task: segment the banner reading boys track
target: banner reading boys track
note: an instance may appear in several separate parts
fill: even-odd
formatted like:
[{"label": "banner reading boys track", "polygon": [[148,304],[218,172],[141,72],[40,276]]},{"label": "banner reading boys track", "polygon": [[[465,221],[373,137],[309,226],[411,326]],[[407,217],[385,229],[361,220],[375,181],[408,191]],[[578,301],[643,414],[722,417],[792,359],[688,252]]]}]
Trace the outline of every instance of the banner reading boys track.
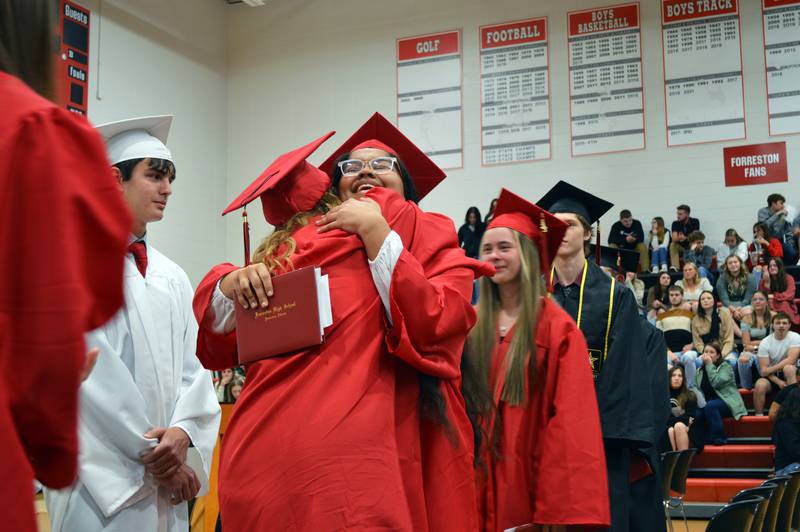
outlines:
[{"label": "banner reading boys track", "polygon": [[549,55],[546,17],[480,27],[481,95],[481,142],[482,164],[488,165],[550,159],[550,141]]},{"label": "banner reading boys track", "polygon": [[570,83],[571,139],[573,156],[643,149],[645,144],[644,105],[639,3],[631,3],[568,13],[568,38]]},{"label": "banner reading boys track", "polygon": [[769,118],[769,135],[800,133],[800,0],[763,0],[762,5],[766,71],[767,95]]},{"label": "banner reading boys track", "polygon": [[398,128],[436,163],[441,168],[459,168],[463,166],[461,37],[459,30],[441,33],[398,39],[397,44],[397,96]]},{"label": "banner reading boys track", "polygon": [[729,187],[736,186],[753,185],[788,181],[786,154],[786,142],[781,142],[768,143],[724,148],[725,185]]},{"label": "banner reading boys track", "polygon": [[60,55],[57,59],[58,69],[58,80],[59,102],[72,112],[85,116],[87,112],[89,73],[89,53],[90,11],[68,0],[59,0],[58,28],[59,36],[61,41],[59,51]]},{"label": "banner reading boys track", "polygon": [[662,31],[666,109],[667,146],[675,146],[744,138],[746,134],[738,0],[661,0]]}]

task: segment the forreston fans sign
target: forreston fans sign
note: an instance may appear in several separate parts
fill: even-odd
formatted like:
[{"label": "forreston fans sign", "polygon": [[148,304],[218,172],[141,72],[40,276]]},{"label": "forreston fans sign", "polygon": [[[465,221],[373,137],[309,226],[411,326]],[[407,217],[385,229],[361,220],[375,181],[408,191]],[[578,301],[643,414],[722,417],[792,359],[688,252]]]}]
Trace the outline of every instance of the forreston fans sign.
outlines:
[{"label": "forreston fans sign", "polygon": [[788,181],[786,157],[786,142],[777,142],[724,148],[725,180],[726,186],[741,186]]}]

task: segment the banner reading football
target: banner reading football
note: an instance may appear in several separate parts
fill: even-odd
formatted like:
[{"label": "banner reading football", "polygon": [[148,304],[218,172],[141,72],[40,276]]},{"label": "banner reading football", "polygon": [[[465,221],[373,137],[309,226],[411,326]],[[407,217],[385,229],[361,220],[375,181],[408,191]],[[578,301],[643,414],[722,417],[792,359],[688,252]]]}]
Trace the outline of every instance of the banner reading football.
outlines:
[{"label": "banner reading football", "polygon": [[480,27],[481,91],[481,142],[482,164],[488,165],[550,159],[550,115],[547,25],[546,17]]},{"label": "banner reading football", "polygon": [[663,46],[667,140],[668,146],[676,146],[742,138],[746,135],[738,0],[662,0],[662,42]]},{"label": "banner reading football", "polygon": [[572,152],[574,156],[643,149],[645,144],[644,106],[639,2],[598,8],[568,13],[571,129]]},{"label": "banner reading football", "polygon": [[463,166],[462,127],[462,72],[460,31],[451,31],[443,33],[401,39],[397,40],[397,97],[398,127],[441,168],[459,168]]},{"label": "banner reading football", "polygon": [[786,142],[775,142],[760,144],[724,148],[725,184],[729,187],[734,186],[753,185],[788,181],[786,154]]},{"label": "banner reading football", "polygon": [[800,0],[763,0],[762,5],[768,106],[770,135],[800,133]]}]

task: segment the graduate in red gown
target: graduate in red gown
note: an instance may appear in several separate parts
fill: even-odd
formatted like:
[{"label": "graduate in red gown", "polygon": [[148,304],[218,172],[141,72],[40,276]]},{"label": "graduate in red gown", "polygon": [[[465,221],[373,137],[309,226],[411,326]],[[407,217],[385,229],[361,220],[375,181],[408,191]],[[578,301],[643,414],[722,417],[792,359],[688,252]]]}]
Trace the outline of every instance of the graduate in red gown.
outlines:
[{"label": "graduate in red gown", "polygon": [[[403,194],[416,183],[398,173],[398,152],[375,138],[349,145],[340,181],[349,182],[360,160],[359,179],[372,186],[354,186],[328,194],[332,178],[304,160],[326,137],[280,158],[230,206],[234,209],[259,196],[267,219],[279,229],[257,250],[251,267],[217,266],[202,281],[195,298],[195,310],[200,326],[197,354],[208,368],[219,369],[236,365],[236,334],[220,297],[242,298],[238,304],[259,305],[272,286],[259,273],[270,265],[274,274],[287,264],[285,250],[291,250],[291,268],[317,265],[329,278],[334,321],[320,346],[249,364],[247,379],[225,436],[220,467],[220,501],[223,526],[235,530],[325,530],[354,529],[429,530],[477,530],[471,429],[460,393],[460,359],[465,338],[476,317],[469,303],[473,278],[492,269],[466,257],[459,248],[452,222],[441,216],[423,212]],[[232,278],[235,289],[225,286]]]},{"label": "graduate in red gown", "polygon": [[123,303],[122,276],[127,236],[131,226],[130,216],[108,166],[102,138],[85,120],[59,108],[33,89],[48,95],[51,33],[47,15],[50,1],[4,0],[0,2],[0,124],[0,232],[4,260],[0,261],[0,479],[0,499],[3,505],[3,530],[30,531],[37,530],[32,497],[34,476],[45,485],[58,489],[69,485],[76,475],[78,447],[77,429],[79,384],[86,367],[87,351],[82,334],[103,324]]},{"label": "graduate in red gown", "polygon": [[544,292],[540,272],[547,271],[566,231],[566,223],[505,189],[501,193],[492,219],[483,237],[480,250],[481,259],[495,265],[496,275],[482,279],[477,323],[470,334],[463,364],[464,392],[469,412],[477,427],[479,505],[483,531],[496,532],[528,524],[554,529],[608,526],[610,519],[605,463],[597,403],[593,393],[581,392],[592,389],[593,380],[584,337],[568,314]]}]

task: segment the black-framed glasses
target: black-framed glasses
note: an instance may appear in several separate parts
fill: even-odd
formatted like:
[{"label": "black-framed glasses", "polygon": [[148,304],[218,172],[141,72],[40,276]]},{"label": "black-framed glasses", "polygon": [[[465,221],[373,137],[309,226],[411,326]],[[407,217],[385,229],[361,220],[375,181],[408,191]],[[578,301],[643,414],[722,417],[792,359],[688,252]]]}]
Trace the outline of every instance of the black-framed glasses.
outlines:
[{"label": "black-framed glasses", "polygon": [[341,171],[344,176],[351,176],[356,175],[362,171],[367,164],[375,174],[384,174],[392,171],[397,161],[395,157],[378,157],[369,161],[365,161],[358,159],[352,159],[339,162],[338,165]]}]

